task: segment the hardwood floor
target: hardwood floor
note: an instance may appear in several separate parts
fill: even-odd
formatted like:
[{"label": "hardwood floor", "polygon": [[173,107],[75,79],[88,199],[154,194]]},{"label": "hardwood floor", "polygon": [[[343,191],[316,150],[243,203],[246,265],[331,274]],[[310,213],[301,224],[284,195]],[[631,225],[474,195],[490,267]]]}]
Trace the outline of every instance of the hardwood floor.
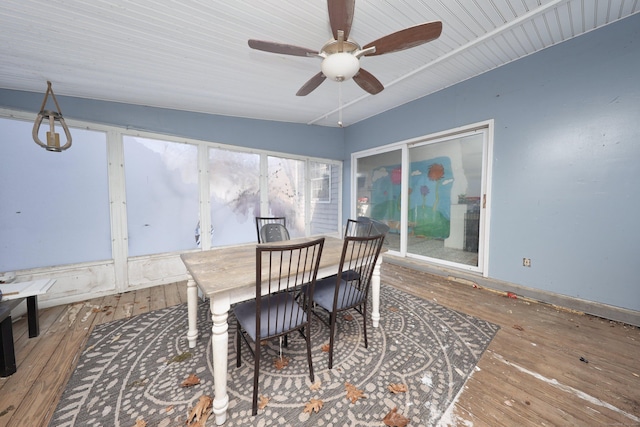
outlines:
[{"label": "hardwood floor", "polygon": [[[513,299],[499,293],[474,287],[384,262],[382,270],[382,283],[391,285],[450,308],[499,324],[501,329],[490,345],[450,411],[443,417],[442,425],[463,426],[601,426],[607,425],[640,426],[640,328],[522,299]],[[92,328],[98,324],[186,302],[186,286],[184,282],[99,298],[80,303],[43,309],[40,313],[40,337],[28,339],[26,317],[13,324],[18,370],[13,376],[0,379],[0,426],[46,426]]]}]

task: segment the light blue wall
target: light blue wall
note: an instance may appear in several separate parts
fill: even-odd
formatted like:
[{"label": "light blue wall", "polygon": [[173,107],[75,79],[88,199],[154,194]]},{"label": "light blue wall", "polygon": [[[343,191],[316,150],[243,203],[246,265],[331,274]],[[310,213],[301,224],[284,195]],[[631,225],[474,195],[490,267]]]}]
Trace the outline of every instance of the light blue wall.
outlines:
[{"label": "light blue wall", "polygon": [[[134,129],[245,147],[275,151],[322,158],[341,160],[344,147],[344,129],[222,116],[93,100],[55,95],[67,120],[73,119],[105,124]],[[0,89],[0,107],[33,112],[35,120],[45,92],[37,93]]]},{"label": "light blue wall", "polygon": [[[640,311],[640,282],[637,257],[640,252],[640,13],[631,17],[556,46],[346,128],[347,153],[404,140],[489,119],[495,119],[494,155],[489,270],[490,277],[538,289]],[[532,258],[532,268],[522,267],[522,257]],[[349,183],[346,179],[344,192],[348,195]]]}]

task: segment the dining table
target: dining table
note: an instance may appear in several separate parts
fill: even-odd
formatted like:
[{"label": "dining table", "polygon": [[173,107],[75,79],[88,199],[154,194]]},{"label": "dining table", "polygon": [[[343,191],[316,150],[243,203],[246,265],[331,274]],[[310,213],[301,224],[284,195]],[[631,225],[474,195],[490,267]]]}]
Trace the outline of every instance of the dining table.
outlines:
[{"label": "dining table", "polygon": [[[230,246],[218,247],[208,250],[181,254],[181,258],[187,269],[188,276],[187,285],[188,325],[187,339],[189,348],[195,348],[198,337],[197,313],[199,293],[204,298],[208,298],[212,323],[212,336],[211,334],[214,384],[213,412],[216,425],[222,425],[226,421],[229,402],[227,387],[229,342],[228,329],[229,312],[232,304],[256,298],[256,243]],[[269,246],[295,244],[311,241],[321,237],[325,239],[317,277],[320,278],[335,275],[339,269],[344,239],[332,236],[295,238],[287,241],[264,244]],[[383,257],[379,256],[375,265],[371,282],[372,327],[378,327],[380,318],[380,266]]]}]

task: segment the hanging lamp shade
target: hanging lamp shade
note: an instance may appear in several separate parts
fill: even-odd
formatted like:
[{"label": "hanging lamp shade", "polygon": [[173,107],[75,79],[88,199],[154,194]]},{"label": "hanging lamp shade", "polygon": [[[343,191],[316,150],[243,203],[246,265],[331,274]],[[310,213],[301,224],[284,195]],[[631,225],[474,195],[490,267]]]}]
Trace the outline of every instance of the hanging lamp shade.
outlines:
[{"label": "hanging lamp shade", "polygon": [[[52,89],[51,82],[47,81],[48,87],[41,107],[35,121],[32,133],[34,141],[39,145],[49,151],[56,152],[60,152],[69,148],[72,143],[72,138],[69,129],[64,120],[59,106]],[[42,142],[39,137],[40,126],[45,119],[49,124],[49,131],[46,132],[46,143]],[[66,137],[66,143],[63,145],[60,144],[60,134],[55,132],[55,124],[57,121],[63,129]],[[57,111],[45,110],[46,104],[50,92],[56,107]]]}]

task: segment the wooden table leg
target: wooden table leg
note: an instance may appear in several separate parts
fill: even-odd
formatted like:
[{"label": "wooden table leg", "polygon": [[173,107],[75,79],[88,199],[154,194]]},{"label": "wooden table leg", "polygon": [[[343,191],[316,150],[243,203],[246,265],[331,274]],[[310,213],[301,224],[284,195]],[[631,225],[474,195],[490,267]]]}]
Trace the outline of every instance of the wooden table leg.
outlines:
[{"label": "wooden table leg", "polygon": [[190,274],[188,274],[187,289],[188,320],[188,332],[187,332],[188,348],[195,348],[198,335],[197,321],[198,301],[198,292],[196,283]]},{"label": "wooden table leg", "polygon": [[382,262],[382,258],[380,255],[377,260],[373,270],[371,282],[372,302],[372,321],[373,327],[378,327],[380,318],[380,270]]},{"label": "wooden table leg", "polygon": [[230,309],[230,301],[228,296],[220,295],[210,299],[210,306],[213,324],[212,329],[212,345],[214,388],[213,411],[215,418],[216,425],[222,425],[226,421],[229,398],[227,392],[228,347],[228,313]]}]

